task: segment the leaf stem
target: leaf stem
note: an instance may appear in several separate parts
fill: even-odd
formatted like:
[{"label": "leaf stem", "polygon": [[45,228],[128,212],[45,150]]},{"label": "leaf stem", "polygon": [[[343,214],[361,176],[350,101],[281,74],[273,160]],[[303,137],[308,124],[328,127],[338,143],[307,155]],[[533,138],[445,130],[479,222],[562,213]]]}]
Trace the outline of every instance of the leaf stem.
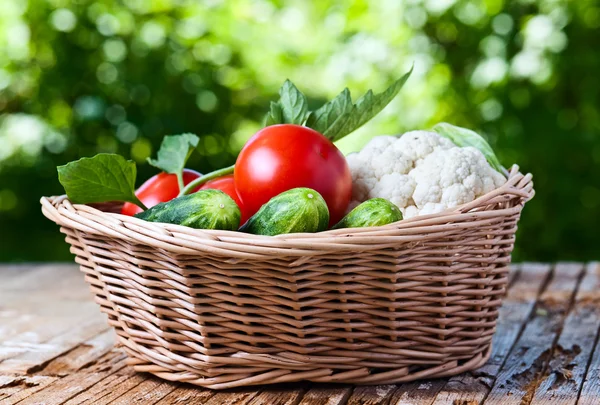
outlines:
[{"label": "leaf stem", "polygon": [[142,202],[137,198],[135,198],[135,201],[131,201],[134,203],[145,211],[148,210],[148,207]]},{"label": "leaf stem", "polygon": [[183,177],[183,171],[178,171],[176,174],[178,185],[179,193],[181,193],[185,187]]},{"label": "leaf stem", "polygon": [[181,196],[191,193],[191,191],[200,185],[204,184],[210,180],[226,175],[233,173],[235,165],[227,167],[211,172],[200,177],[187,184],[179,194]]}]

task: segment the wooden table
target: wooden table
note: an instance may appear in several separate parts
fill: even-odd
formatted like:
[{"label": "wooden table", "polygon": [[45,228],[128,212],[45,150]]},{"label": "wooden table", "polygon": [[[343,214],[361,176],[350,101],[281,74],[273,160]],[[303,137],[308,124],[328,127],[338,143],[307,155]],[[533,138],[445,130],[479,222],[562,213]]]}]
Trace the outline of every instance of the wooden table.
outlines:
[{"label": "wooden table", "polygon": [[375,404],[451,404],[455,405],[490,404],[600,404],[600,348],[597,343],[600,320],[600,264],[563,263],[555,265],[529,263],[514,266],[509,290],[501,311],[491,359],[479,370],[447,379],[421,381],[407,384],[364,387],[304,383],[250,388],[216,392],[188,385],[166,382],[147,374],[135,373],[125,365],[123,352],[114,346],[114,336],[90,296],[82,276],[74,265],[32,265],[0,266],[0,404],[216,404],[310,405]]}]

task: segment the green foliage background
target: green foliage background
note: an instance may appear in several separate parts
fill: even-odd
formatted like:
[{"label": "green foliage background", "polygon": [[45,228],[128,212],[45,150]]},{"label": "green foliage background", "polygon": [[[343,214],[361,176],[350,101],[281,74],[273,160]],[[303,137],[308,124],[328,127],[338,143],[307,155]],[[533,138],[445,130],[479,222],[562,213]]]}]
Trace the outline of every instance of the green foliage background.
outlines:
[{"label": "green foliage background", "polygon": [[415,63],[415,71],[400,95],[377,119],[340,143],[345,152],[358,149],[372,136],[431,126],[442,120],[485,132],[505,166],[517,161],[523,170],[534,173],[537,196],[525,209],[518,237],[515,260],[598,260],[600,193],[600,62],[599,48],[600,8],[595,0],[385,0],[318,1],[234,0],[119,0],[3,0],[0,4],[0,261],[70,260],[69,250],[56,226],[40,214],[39,196],[60,194],[55,165],[100,152],[118,152],[139,162],[139,182],[155,173],[144,161],[155,152],[163,135],[193,131],[202,137],[199,153],[193,156],[190,166],[202,172],[232,164],[242,145],[259,127],[262,114],[286,77],[294,81],[315,106],[347,86],[357,95],[370,88],[380,90]]}]

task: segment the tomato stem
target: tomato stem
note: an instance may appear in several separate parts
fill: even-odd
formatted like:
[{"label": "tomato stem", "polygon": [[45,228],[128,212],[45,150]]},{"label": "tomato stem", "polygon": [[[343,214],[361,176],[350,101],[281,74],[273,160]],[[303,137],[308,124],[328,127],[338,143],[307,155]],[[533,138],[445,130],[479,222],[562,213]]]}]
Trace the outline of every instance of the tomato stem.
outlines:
[{"label": "tomato stem", "polygon": [[198,178],[187,184],[179,194],[181,196],[191,193],[192,190],[201,185],[213,179],[226,175],[233,173],[235,165],[227,167],[213,171]]}]

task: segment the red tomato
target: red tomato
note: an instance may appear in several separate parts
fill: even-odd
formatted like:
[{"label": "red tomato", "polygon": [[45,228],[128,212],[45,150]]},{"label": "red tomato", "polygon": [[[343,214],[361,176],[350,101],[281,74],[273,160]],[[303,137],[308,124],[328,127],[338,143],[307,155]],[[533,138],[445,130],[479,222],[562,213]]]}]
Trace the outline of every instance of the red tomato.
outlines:
[{"label": "red tomato", "polygon": [[343,155],[332,142],[313,129],[297,125],[283,124],[266,127],[255,134],[246,144],[237,158],[234,175],[236,189],[243,202],[249,215],[253,215],[267,201],[280,193],[296,187],[306,187],[313,188],[321,194],[327,203],[330,213],[330,224],[337,223],[343,216],[351,199],[352,185],[350,170]]},{"label": "red tomato", "polygon": [[[179,193],[179,188],[176,175],[162,172],[150,178],[139,187],[135,194],[141,202],[149,208],[163,202],[169,201],[177,197]],[[133,203],[125,203],[121,211],[121,214],[132,216],[142,211],[142,209]],[[202,175],[194,170],[184,169],[183,176],[184,183],[186,185]],[[197,191],[200,187],[192,191]]]},{"label": "red tomato", "polygon": [[246,222],[249,217],[246,211],[243,203],[236,190],[234,182],[234,175],[230,174],[209,181],[202,185],[200,189],[215,189],[223,191],[231,197],[239,207],[241,212],[241,216],[240,225],[242,225]]}]

